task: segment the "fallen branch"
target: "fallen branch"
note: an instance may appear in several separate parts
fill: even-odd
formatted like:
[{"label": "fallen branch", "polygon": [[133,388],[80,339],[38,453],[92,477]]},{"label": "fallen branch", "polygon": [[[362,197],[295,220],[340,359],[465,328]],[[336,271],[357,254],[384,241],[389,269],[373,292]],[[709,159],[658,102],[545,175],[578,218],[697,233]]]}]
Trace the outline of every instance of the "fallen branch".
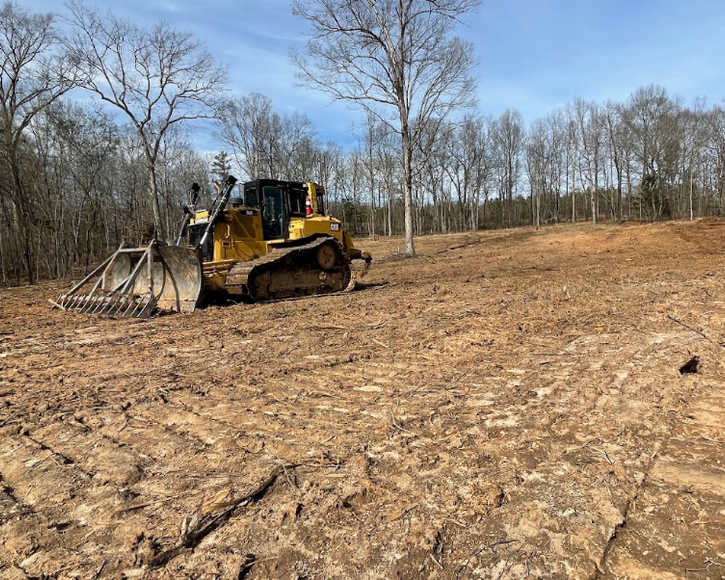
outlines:
[{"label": "fallen branch", "polygon": [[705,562],[708,566],[701,568],[687,568],[685,572],[694,572],[709,571],[712,566],[721,567],[725,567],[724,565],[716,561],[721,557],[717,556],[714,560],[710,558],[706,559]]},{"label": "fallen branch", "polygon": [[681,321],[670,315],[667,315],[667,318],[674,322],[695,333],[711,343],[719,346],[725,348],[725,344],[723,343],[717,342],[713,340],[701,331]]},{"label": "fallen branch", "polygon": [[103,570],[106,564],[106,559],[104,559],[97,570],[96,571],[93,577],[93,580],[95,580],[100,577],[101,573]]},{"label": "fallen branch", "polygon": [[302,464],[283,464],[275,467],[269,475],[256,487],[250,492],[233,502],[223,511],[219,515],[213,516],[196,529],[189,530],[179,544],[154,556],[149,565],[153,568],[163,566],[187,549],[193,549],[208,535],[230,519],[236,510],[249,504],[260,500],[281,474],[288,469],[294,469]]},{"label": "fallen branch", "polygon": [[161,499],[155,500],[133,505],[123,508],[116,510],[111,514],[111,518],[121,514],[145,508],[150,506],[164,503],[182,497],[180,494],[175,496],[168,497]]},{"label": "fallen branch", "polygon": [[444,570],[444,568],[442,564],[432,555],[434,554],[429,554],[429,556],[436,565],[442,570]]}]

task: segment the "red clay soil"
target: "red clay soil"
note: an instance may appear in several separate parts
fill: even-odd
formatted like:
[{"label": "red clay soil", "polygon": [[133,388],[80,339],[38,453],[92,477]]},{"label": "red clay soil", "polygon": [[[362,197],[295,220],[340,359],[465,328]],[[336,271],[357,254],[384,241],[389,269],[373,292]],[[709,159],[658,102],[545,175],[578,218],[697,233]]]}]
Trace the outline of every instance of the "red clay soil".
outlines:
[{"label": "red clay soil", "polygon": [[700,579],[725,577],[725,364],[725,220],[647,225],[575,225],[427,237],[417,240],[418,258],[402,259],[400,239],[358,242],[376,258],[368,277],[351,293],[252,305],[238,304],[142,321],[53,311],[47,301],[71,286],[70,282],[0,291],[0,578],[139,578],[310,579],[445,578]]}]

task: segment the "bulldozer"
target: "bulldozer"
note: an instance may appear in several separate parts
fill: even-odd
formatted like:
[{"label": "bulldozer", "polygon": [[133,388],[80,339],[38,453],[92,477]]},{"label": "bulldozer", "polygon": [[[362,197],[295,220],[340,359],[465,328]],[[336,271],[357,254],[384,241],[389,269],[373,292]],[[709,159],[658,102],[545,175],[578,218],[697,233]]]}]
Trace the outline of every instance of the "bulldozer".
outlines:
[{"label": "bulldozer", "polygon": [[[263,179],[238,184],[235,177],[229,175],[220,183],[215,183],[216,195],[207,209],[197,209],[200,187],[195,183],[189,191],[190,203],[185,207],[175,245],[154,240],[142,247],[128,247],[123,243],[112,255],[69,291],[53,301],[54,306],[67,310],[144,318],[159,312],[190,312],[219,297],[253,301],[271,300],[344,291],[367,272],[372,260],[370,253],[357,249],[341,221],[328,215],[325,206],[325,189],[319,184]],[[353,275],[352,260],[364,261],[363,269]]]}]

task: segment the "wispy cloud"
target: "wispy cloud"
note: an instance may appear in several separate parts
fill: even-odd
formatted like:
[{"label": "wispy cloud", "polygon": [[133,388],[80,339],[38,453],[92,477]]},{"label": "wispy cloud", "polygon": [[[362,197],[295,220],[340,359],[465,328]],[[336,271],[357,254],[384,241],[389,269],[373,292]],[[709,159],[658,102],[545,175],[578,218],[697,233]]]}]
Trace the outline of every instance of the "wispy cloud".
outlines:
[{"label": "wispy cloud", "polygon": [[[601,102],[607,99],[624,100],[638,87],[655,82],[688,101],[700,94],[719,101],[725,94],[725,76],[720,62],[725,51],[725,2],[710,0],[651,0],[647,1],[613,0],[486,0],[476,14],[469,15],[459,33],[474,44],[480,65],[475,74],[479,80],[479,108],[482,114],[496,115],[507,108],[518,108],[529,122],[578,97]],[[278,110],[285,112],[299,110],[311,117],[323,135],[342,135],[360,115],[342,103],[330,104],[329,96],[296,86],[295,69],[288,57],[290,46],[302,44],[305,24],[292,16],[288,0],[126,0],[123,4],[108,0],[96,0],[96,5],[143,25],[163,19],[176,28],[193,31],[219,59],[230,64],[229,88],[242,95],[257,91],[270,97]],[[58,0],[33,0],[32,11],[64,11]]]}]

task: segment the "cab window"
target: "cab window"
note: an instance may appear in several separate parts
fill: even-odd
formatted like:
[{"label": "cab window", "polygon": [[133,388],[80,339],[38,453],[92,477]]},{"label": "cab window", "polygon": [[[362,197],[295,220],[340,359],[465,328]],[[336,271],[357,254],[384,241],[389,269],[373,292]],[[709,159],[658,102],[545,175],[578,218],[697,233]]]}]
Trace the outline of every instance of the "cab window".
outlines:
[{"label": "cab window", "polygon": [[290,216],[301,217],[306,217],[306,204],[307,194],[304,190],[293,189],[288,191],[288,195],[290,212]]},{"label": "cab window", "polygon": [[263,224],[265,239],[275,239],[285,237],[285,222],[283,204],[282,191],[276,187],[265,187],[263,191],[264,193]]},{"label": "cab window", "polygon": [[244,206],[247,207],[255,208],[259,209],[260,207],[256,189],[248,189],[244,191]]}]

